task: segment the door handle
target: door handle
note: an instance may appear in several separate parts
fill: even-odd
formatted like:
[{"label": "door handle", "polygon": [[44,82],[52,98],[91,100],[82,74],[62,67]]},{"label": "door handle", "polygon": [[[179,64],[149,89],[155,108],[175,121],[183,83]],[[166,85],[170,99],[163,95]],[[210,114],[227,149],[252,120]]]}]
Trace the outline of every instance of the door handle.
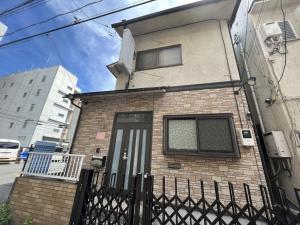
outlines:
[{"label": "door handle", "polygon": [[129,157],[127,157],[127,153],[125,151],[123,155],[123,160],[125,160]]},{"label": "door handle", "polygon": [[127,153],[128,152],[124,151],[123,158],[123,160],[125,160],[129,157],[127,157]]}]

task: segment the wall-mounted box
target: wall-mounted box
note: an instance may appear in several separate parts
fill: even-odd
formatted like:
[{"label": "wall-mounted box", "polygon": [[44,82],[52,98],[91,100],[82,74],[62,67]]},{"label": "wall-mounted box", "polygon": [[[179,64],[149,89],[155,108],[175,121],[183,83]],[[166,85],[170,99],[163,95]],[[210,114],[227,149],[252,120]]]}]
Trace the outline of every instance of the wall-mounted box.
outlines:
[{"label": "wall-mounted box", "polygon": [[272,131],[266,134],[265,134],[264,138],[267,150],[268,156],[271,158],[290,158],[291,156],[287,142],[285,137],[283,131]]},{"label": "wall-mounted box", "polygon": [[250,129],[243,129],[239,131],[240,141],[241,141],[241,145],[247,147],[251,147],[255,146],[255,144],[254,140],[253,135]]}]

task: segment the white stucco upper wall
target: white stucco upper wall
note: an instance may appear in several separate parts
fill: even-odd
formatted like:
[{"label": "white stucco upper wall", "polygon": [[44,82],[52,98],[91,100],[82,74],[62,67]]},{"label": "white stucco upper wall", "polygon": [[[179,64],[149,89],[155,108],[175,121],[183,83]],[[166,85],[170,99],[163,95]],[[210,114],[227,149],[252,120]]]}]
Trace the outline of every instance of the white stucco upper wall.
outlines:
[{"label": "white stucco upper wall", "polygon": [[[211,21],[200,22],[175,28],[150,33],[145,35],[135,36],[136,52],[140,51],[174,45],[180,44],[182,49],[182,65],[152,69],[141,71],[135,71],[132,79],[129,88],[136,88],[162,86],[171,86],[195,84],[230,81],[230,72],[233,80],[240,80],[229,32],[229,29],[226,20],[209,20]],[[117,89],[123,89],[127,81],[125,77],[120,76],[117,82]],[[229,70],[227,63],[228,58]],[[226,48],[225,52],[224,43]]]},{"label": "white stucco upper wall", "polygon": [[[283,94],[287,99],[292,98],[300,98],[300,78],[299,74],[300,68],[299,58],[300,44],[300,10],[297,18],[295,11],[297,7],[300,7],[300,0],[288,0],[284,2],[284,8],[286,20],[289,21],[297,36],[298,40],[288,41],[287,44],[287,62],[285,70],[284,75],[280,83],[280,88]],[[255,4],[250,12],[250,18],[256,29],[256,33],[261,46],[264,52],[265,58],[268,63],[271,72],[275,77],[275,83],[279,80],[282,74],[284,63],[284,54],[275,53],[272,57],[267,51],[266,45],[261,38],[260,29],[263,24],[272,22],[283,21],[283,17],[281,9],[279,0],[271,0],[273,1],[268,1],[263,5],[255,2]],[[264,7],[263,14],[258,10],[262,7]]]}]

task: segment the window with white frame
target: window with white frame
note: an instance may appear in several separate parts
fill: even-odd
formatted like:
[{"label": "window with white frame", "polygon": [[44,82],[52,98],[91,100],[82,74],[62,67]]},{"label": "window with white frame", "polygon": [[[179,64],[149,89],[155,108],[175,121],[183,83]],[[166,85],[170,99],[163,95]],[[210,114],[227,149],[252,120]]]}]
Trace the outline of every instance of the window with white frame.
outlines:
[{"label": "window with white frame", "polygon": [[224,156],[239,157],[239,151],[237,142],[232,114],[206,114],[204,115],[201,114],[197,115],[188,115],[164,116],[164,153],[167,154],[201,155],[219,155]]},{"label": "window with white frame", "polygon": [[182,64],[182,60],[181,45],[173,45],[175,46],[170,46],[159,48],[142,51],[137,52],[136,69],[137,71],[142,70],[153,69],[157,68],[171,66],[180,65]]}]

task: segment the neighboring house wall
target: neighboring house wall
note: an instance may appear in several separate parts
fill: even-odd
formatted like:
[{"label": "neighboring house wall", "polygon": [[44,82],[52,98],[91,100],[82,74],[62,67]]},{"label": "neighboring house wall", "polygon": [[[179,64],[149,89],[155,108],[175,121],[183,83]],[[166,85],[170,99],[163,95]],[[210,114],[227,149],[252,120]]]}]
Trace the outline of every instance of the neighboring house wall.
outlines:
[{"label": "neighboring house wall", "polygon": [[[139,71],[135,71],[130,84],[129,88],[136,88],[160,86],[170,86],[217,82],[230,80],[229,71],[228,71],[226,58],[227,56],[233,80],[238,80],[239,76],[237,68],[229,32],[227,21],[210,20],[210,21],[195,23],[161,31],[154,32],[134,37],[136,46],[136,52],[140,51],[180,44],[182,52],[182,65],[160,68]],[[116,89],[124,89],[127,81],[126,76],[121,76],[117,81]],[[225,43],[227,55],[225,53],[224,44]],[[224,39],[224,43],[222,39],[222,34]]]},{"label": "neighboring house wall", "polygon": [[[77,83],[77,78],[61,66],[51,68],[39,69],[22,73],[12,74],[8,76],[0,77],[0,119],[1,123],[0,132],[0,138],[15,139],[21,141],[21,147],[27,147],[39,140],[43,140],[43,136],[54,138],[58,140],[61,138],[63,128],[57,128],[60,123],[64,124],[67,120],[68,114],[72,113],[70,100],[62,98],[66,94],[73,93]],[[69,91],[68,87],[73,89]],[[10,123],[13,123],[12,128]],[[60,117],[62,113],[64,116]]]},{"label": "neighboring house wall", "polygon": [[[278,82],[282,74],[284,62],[284,54],[277,53],[270,55],[267,50],[265,43],[261,36],[262,25],[271,22],[283,21],[283,17],[280,5],[280,0],[273,1],[259,2],[254,4],[251,9],[248,20],[248,33],[245,42],[245,34],[241,33],[240,37],[242,47],[246,42],[246,60],[249,70],[251,76],[257,77],[257,83],[254,89],[260,112],[262,116],[263,126],[265,133],[275,130],[280,130],[284,132],[292,157],[290,161],[291,165],[291,176],[286,172],[282,173],[279,177],[280,184],[287,190],[288,196],[291,200],[295,200],[294,192],[293,188],[300,187],[300,155],[299,140],[296,136],[295,131],[300,130],[300,80],[299,73],[300,69],[299,58],[300,43],[299,39],[287,42],[287,61],[286,68],[278,89],[274,89]],[[286,20],[290,22],[299,38],[300,32],[300,20],[296,20],[296,9],[300,2],[293,0],[283,1],[283,7],[285,12]],[[270,105],[265,102],[266,99],[271,97],[275,102]],[[271,159],[271,166],[273,166],[273,175],[275,170],[273,163],[273,159]],[[245,28],[239,27],[241,31]],[[298,17],[300,19],[300,11]]]},{"label": "neighboring house wall", "polygon": [[[199,197],[200,193],[199,182],[200,178],[209,183],[206,198],[213,198],[213,180],[219,181],[221,185],[221,197],[226,199],[230,198],[228,194],[224,189],[228,186],[227,182],[231,181],[237,188],[236,196],[239,202],[241,198],[243,189],[242,184],[249,183],[255,196],[253,199],[256,204],[259,200],[259,195],[258,184],[265,184],[264,174],[257,146],[248,148],[243,147],[239,144],[241,157],[235,158],[198,156],[178,155],[167,155],[163,154],[163,140],[164,136],[163,115],[199,114],[222,113],[232,113],[233,115],[236,133],[241,127],[232,88],[225,88],[174,92],[145,94],[140,93],[128,95],[102,96],[97,96],[84,99],[87,104],[82,105],[82,112],[73,148],[73,154],[86,154],[85,163],[85,167],[90,167],[91,159],[92,155],[96,155],[96,148],[100,148],[100,156],[107,156],[110,143],[114,117],[116,112],[153,111],[152,145],[151,152],[152,156],[151,161],[151,172],[155,177],[155,189],[161,189],[161,180],[162,176],[166,176],[168,183],[176,176],[180,182],[179,193],[185,195],[187,190],[184,185],[189,177],[193,188],[192,195]],[[239,110],[243,111],[243,103],[246,108],[247,106],[246,100],[244,94],[238,97]],[[168,168],[168,162],[181,164],[181,169],[172,169]],[[104,132],[106,137],[102,140],[97,140],[96,137],[97,132]],[[245,117],[245,113],[241,113],[242,121],[244,128],[248,127],[247,122]],[[167,193],[175,190],[172,182],[167,184]]]}]

